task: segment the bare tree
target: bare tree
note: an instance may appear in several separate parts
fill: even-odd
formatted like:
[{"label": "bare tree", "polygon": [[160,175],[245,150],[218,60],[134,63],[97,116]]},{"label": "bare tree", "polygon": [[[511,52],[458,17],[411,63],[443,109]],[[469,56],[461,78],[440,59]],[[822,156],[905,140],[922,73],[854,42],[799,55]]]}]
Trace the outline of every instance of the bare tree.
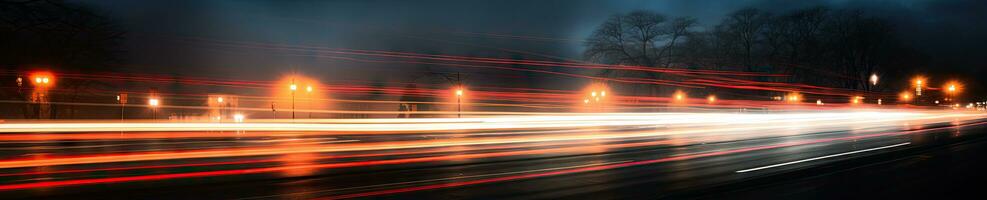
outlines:
[{"label": "bare tree", "polygon": [[599,62],[615,64],[655,67],[659,62],[660,54],[657,44],[665,32],[662,27],[666,21],[666,17],[660,14],[647,11],[636,11],[625,15],[615,15],[602,24],[587,41],[585,56],[591,60]]},{"label": "bare tree", "polygon": [[753,71],[754,61],[754,55],[756,46],[762,42],[762,32],[766,26],[769,20],[769,14],[760,10],[751,8],[747,8],[735,12],[729,15],[718,27],[730,39],[737,42],[736,47],[742,51],[743,62],[749,71]]},{"label": "bare tree", "polygon": [[673,61],[674,56],[673,51],[676,46],[676,42],[681,38],[686,36],[690,34],[690,29],[697,25],[696,19],[691,17],[681,17],[674,19],[667,27],[669,38],[663,50],[666,52],[665,61],[665,67],[668,68],[670,67]]}]

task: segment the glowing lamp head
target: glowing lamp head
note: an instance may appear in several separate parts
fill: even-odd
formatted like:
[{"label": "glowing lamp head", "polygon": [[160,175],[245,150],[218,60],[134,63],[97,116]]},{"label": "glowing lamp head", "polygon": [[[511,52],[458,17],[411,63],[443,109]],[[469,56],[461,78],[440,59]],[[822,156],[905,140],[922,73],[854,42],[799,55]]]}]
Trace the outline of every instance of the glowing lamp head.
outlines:
[{"label": "glowing lamp head", "polygon": [[606,96],[606,92],[604,91],[600,91],[600,96],[605,97]]},{"label": "glowing lamp head", "polygon": [[707,97],[708,102],[710,103],[714,103],[716,101],[716,97],[712,95],[711,95]]},{"label": "glowing lamp head", "polygon": [[876,74],[872,74],[870,77],[870,82],[873,84],[871,85],[876,85],[879,79],[879,78]]},{"label": "glowing lamp head", "polygon": [[457,89],[455,92],[456,96],[463,96],[464,92],[462,89]]},{"label": "glowing lamp head", "polygon": [[594,97],[598,96],[597,95],[597,92],[593,91],[592,93],[591,91],[591,96]]},{"label": "glowing lamp head", "polygon": [[297,85],[295,84],[291,84],[289,87],[290,90],[292,91],[296,91],[297,89]]},{"label": "glowing lamp head", "polygon": [[235,122],[242,123],[244,121],[245,117],[243,114],[238,113],[233,116]]},{"label": "glowing lamp head", "polygon": [[306,89],[307,92],[312,92],[313,91],[313,87],[311,86],[307,86]]},{"label": "glowing lamp head", "polygon": [[156,107],[160,105],[160,100],[156,98],[152,98],[148,100],[148,105],[154,107]]},{"label": "glowing lamp head", "polygon": [[218,97],[217,100],[217,102],[221,103],[224,102],[224,98],[222,97]]}]

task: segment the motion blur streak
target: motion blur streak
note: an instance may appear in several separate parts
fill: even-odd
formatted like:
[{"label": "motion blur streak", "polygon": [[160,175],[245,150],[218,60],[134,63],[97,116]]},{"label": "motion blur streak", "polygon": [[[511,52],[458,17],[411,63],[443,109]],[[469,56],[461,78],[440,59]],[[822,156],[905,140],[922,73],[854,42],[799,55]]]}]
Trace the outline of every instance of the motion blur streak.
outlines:
[{"label": "motion blur streak", "polygon": [[[443,131],[497,129],[564,128],[592,127],[597,126],[658,125],[672,125],[695,124],[704,125],[799,122],[826,120],[857,120],[878,118],[883,119],[917,119],[923,117],[961,117],[965,114],[945,113],[930,115],[919,112],[897,111],[880,112],[796,113],[771,114],[701,113],[635,114],[601,114],[569,116],[563,115],[493,117],[454,119],[377,119],[355,120],[327,120],[315,121],[324,123],[247,123],[121,123],[114,122],[64,123],[14,123],[0,124],[0,132],[64,132],[165,131],[316,131],[379,132],[383,131],[400,132]],[[4,137],[11,140],[21,137]]]},{"label": "motion blur streak", "polygon": [[[987,121],[959,125],[955,122],[983,119],[984,113],[945,111],[915,111],[897,110],[893,112],[860,111],[785,113],[712,113],[622,114],[614,113],[571,115],[498,116],[456,119],[390,119],[312,120],[301,123],[272,122],[235,124],[207,123],[88,123],[80,128],[70,128],[78,123],[3,124],[4,132],[14,133],[3,138],[12,142],[33,141],[39,139],[61,141],[115,139],[119,137],[104,133],[87,133],[87,131],[124,131],[115,135],[150,135],[156,139],[178,139],[191,136],[162,134],[154,131],[226,131],[284,129],[302,132],[237,132],[240,139],[251,138],[262,141],[283,137],[288,139],[274,144],[245,147],[234,146],[205,149],[140,151],[104,154],[71,153],[64,155],[46,153],[41,156],[27,156],[0,161],[0,169],[22,169],[31,167],[76,166],[87,164],[133,162],[212,158],[218,159],[251,156],[290,155],[291,164],[276,166],[254,165],[285,161],[278,158],[258,158],[236,161],[195,161],[183,164],[147,164],[125,167],[66,169],[4,173],[4,177],[12,178],[103,171],[126,171],[154,169],[200,167],[224,165],[242,169],[199,169],[204,171],[106,177],[79,177],[60,180],[21,183],[9,182],[0,186],[0,191],[50,187],[219,176],[240,175],[339,168],[461,161],[508,157],[578,155],[622,149],[688,145],[807,134],[851,129],[854,135],[805,140],[788,141],[772,144],[714,149],[668,156],[663,158],[511,176],[345,195],[340,198],[386,194],[601,170],[769,149],[908,134],[983,124]],[[307,137],[336,134],[340,137],[369,137],[362,141],[327,145],[302,143],[299,137]],[[376,134],[430,138],[376,141]],[[958,126],[908,130],[910,125],[934,124],[950,123]],[[27,139],[30,135],[17,132],[48,132],[53,130],[64,133],[46,133],[44,137]],[[235,137],[217,132],[186,133],[195,137],[217,133],[221,137]],[[341,155],[303,156],[310,153],[331,153]],[[335,161],[343,158],[361,158],[365,160]]]},{"label": "motion blur streak", "polygon": [[[156,160],[268,155],[299,153],[316,153],[427,148],[469,145],[483,145],[540,142],[551,142],[581,140],[626,139],[646,137],[675,136],[684,138],[697,136],[720,135],[719,140],[776,136],[792,133],[781,131],[768,131],[779,129],[798,129],[820,131],[834,130],[841,127],[852,126],[856,128],[879,127],[892,122],[933,123],[952,121],[958,119],[971,119],[984,115],[979,113],[959,113],[935,115],[911,113],[891,113],[862,112],[858,113],[760,114],[691,114],[636,116],[622,116],[546,117],[528,117],[526,123],[510,118],[485,118],[484,122],[464,123],[388,124],[384,126],[377,124],[298,124],[302,126],[338,125],[366,131],[378,130],[393,131],[402,126],[412,129],[443,130],[467,130],[476,129],[491,130],[529,128],[583,128],[603,126],[615,126],[648,127],[661,126],[667,130],[624,131],[619,133],[601,134],[590,132],[545,135],[539,134],[497,137],[463,138],[390,142],[369,142],[365,143],[299,146],[252,147],[208,150],[191,150],[172,152],[148,152],[102,155],[79,155],[68,157],[47,157],[43,159],[18,159],[0,160],[0,168],[10,168],[44,166]],[[49,126],[34,125],[42,129],[50,129]],[[184,131],[188,131],[191,127],[179,127]],[[153,124],[142,124],[137,127],[146,127]],[[213,130],[206,125],[204,129]],[[255,124],[261,126],[266,124]]]},{"label": "motion blur streak", "polygon": [[[736,153],[803,145],[812,144],[842,140],[861,139],[861,137],[846,137],[841,138],[818,140],[803,142],[796,142],[762,146],[730,150],[676,156],[659,159],[630,162],[606,165],[595,166],[538,173],[502,177],[459,182],[447,183],[405,188],[351,194],[327,197],[323,199],[342,199],[364,197],[382,195],[416,191],[455,187],[470,185],[525,179],[585,172],[605,170],[651,164],[674,161],[678,161]],[[900,132],[886,133],[887,134],[905,134]],[[885,134],[876,134],[869,137],[875,137]]]}]

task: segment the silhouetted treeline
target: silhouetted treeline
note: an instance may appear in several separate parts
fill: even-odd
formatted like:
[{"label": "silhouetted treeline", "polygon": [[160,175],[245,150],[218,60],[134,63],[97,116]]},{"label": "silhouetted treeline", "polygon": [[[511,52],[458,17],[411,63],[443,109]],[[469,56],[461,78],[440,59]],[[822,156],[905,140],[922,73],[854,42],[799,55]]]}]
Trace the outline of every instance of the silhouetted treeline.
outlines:
[{"label": "silhouetted treeline", "polygon": [[[600,26],[587,41],[585,55],[590,60],[601,63],[644,66],[663,68],[681,68],[727,70],[784,74],[789,76],[778,78],[756,78],[760,81],[802,83],[823,86],[872,91],[896,89],[891,87],[873,88],[867,81],[871,74],[880,74],[883,81],[895,81],[904,77],[904,73],[925,63],[924,56],[903,44],[896,36],[894,25],[887,20],[858,10],[834,10],[824,7],[812,7],[783,13],[772,13],[752,8],[738,10],[727,15],[717,25],[701,26],[691,17],[669,18],[659,13],[647,11],[639,11],[613,16]],[[664,77],[654,73],[616,74],[612,71],[604,71],[601,75],[626,77],[675,79],[680,77]]]}]

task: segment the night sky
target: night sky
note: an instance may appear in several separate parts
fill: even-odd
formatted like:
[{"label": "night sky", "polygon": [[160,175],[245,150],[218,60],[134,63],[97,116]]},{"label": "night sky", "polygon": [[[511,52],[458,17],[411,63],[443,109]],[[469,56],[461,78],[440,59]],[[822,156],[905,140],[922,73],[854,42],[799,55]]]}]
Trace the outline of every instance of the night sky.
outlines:
[{"label": "night sky", "polygon": [[[699,20],[701,28],[708,28],[718,23],[724,15],[741,8],[752,7],[775,13],[812,6],[824,5],[834,9],[853,8],[864,10],[867,14],[885,17],[893,22],[903,42],[930,56],[932,65],[915,73],[946,74],[965,80],[973,80],[987,68],[987,62],[982,57],[987,50],[987,28],[982,21],[987,18],[987,1],[969,0],[872,0],[868,1],[826,0],[789,1],[783,0],[702,0],[686,1],[618,0],[596,1],[575,0],[541,1],[512,0],[492,1],[415,1],[393,0],[319,1],[121,1],[99,0],[81,2],[112,18],[128,33],[124,46],[126,53],[123,70],[178,74],[207,74],[211,77],[230,77],[252,79],[271,79],[270,75],[298,71],[313,74],[325,79],[335,79],[373,74],[401,74],[379,72],[399,72],[421,70],[414,67],[376,66],[309,56],[292,52],[244,47],[223,47],[209,41],[227,41],[377,50],[498,57],[511,57],[496,48],[531,52],[566,59],[581,59],[582,42],[598,25],[612,15],[641,9],[655,11],[670,16],[692,16]],[[506,39],[489,34],[551,38],[547,40]],[[968,81],[971,88],[987,84]],[[526,59],[548,59],[540,57],[526,57]]]}]

